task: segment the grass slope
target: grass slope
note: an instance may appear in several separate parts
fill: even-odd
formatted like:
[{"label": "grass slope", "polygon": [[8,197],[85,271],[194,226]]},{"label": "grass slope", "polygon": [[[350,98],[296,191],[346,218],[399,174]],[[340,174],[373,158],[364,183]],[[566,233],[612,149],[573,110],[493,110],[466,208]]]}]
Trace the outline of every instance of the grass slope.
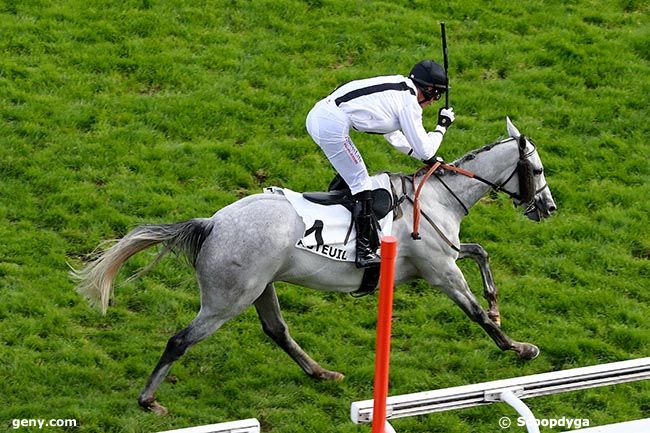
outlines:
[{"label": "grass slope", "polygon": [[[456,123],[445,140],[441,153],[449,161],[504,134],[506,114],[538,144],[559,212],[543,225],[526,221],[503,197],[492,196],[475,207],[463,224],[462,240],[479,242],[489,250],[501,298],[504,327],[513,337],[540,345],[541,357],[526,364],[501,351],[443,295],[421,283],[397,288],[390,393],[412,392],[650,355],[648,185],[650,62],[650,9],[644,1],[453,1],[438,5],[422,1],[277,0],[273,1],[0,1],[0,429],[12,430],[13,418],[75,418],[81,424],[74,432],[151,432],[250,417],[260,418],[264,432],[364,432],[370,430],[348,420],[349,402],[371,397],[376,297],[358,299],[282,285],[279,296],[294,336],[316,360],[347,375],[341,384],[311,381],[263,333],[251,309],[189,352],[171,371],[179,381],[162,385],[157,397],[173,411],[167,418],[140,411],[135,399],[169,338],[192,319],[200,304],[191,271],[171,258],[145,277],[116,289],[115,304],[103,318],[75,295],[65,262],[76,264],[102,240],[120,237],[139,223],[176,221],[208,214],[271,183],[301,191],[323,189],[334,172],[304,130],[304,116],[315,102],[345,80],[381,74],[406,73],[416,60],[439,55],[438,21],[447,22]],[[596,425],[650,414],[650,384],[639,383],[529,400],[530,407],[541,418],[586,418]],[[497,405],[395,421],[398,432],[494,432],[501,415],[516,416],[508,406]],[[419,165],[373,136],[354,136],[371,170],[414,171]],[[479,292],[481,280],[475,267],[463,265],[472,286]],[[148,262],[152,255],[142,254],[127,265],[124,276]],[[436,123],[434,108],[424,119],[430,129]]]}]

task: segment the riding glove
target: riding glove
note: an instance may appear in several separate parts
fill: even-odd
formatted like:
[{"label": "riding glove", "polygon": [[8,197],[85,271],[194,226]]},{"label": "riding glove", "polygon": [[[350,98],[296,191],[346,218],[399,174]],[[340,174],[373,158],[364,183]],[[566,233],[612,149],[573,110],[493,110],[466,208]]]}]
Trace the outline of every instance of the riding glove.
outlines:
[{"label": "riding glove", "polygon": [[444,107],[439,110],[438,117],[438,125],[447,128],[453,123],[455,119],[455,115],[452,107],[446,108]]},{"label": "riding glove", "polygon": [[433,166],[436,163],[445,164],[444,158],[437,156],[434,155],[434,156],[428,159],[423,161],[423,162],[429,166]]}]

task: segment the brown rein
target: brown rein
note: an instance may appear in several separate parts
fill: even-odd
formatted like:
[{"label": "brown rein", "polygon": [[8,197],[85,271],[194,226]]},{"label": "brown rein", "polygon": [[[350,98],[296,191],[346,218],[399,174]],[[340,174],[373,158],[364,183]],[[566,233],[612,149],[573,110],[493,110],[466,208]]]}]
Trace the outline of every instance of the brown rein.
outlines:
[{"label": "brown rein", "polygon": [[[416,185],[416,175],[413,176],[413,185],[415,192],[413,203],[414,210],[413,215],[413,231],[411,236],[415,240],[421,239],[419,234],[420,210],[420,197],[421,191],[426,182],[435,171],[440,168],[446,170],[453,171],[470,178],[476,178],[476,175],[472,172],[456,166],[455,165],[438,162],[436,162],[431,166],[430,166],[419,185]],[[446,242],[453,246],[449,241]]]}]

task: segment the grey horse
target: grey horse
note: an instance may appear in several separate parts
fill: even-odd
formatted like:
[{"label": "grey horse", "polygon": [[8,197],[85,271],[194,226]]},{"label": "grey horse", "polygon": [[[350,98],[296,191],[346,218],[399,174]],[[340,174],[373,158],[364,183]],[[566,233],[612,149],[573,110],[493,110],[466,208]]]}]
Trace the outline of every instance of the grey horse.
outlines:
[{"label": "grey horse", "polygon": [[[174,224],[144,225],[137,227],[109,248],[100,253],[82,269],[71,273],[78,279],[77,291],[105,314],[113,289],[113,281],[122,265],[133,255],[156,244],[164,245],[153,264],[170,251],[183,252],[194,267],[201,292],[201,310],[188,326],[170,338],[165,350],[138,399],[140,406],[162,414],[168,410],[157,402],[154,395],[172,366],[191,346],[213,334],[218,328],[250,306],[255,306],[264,331],[310,376],[321,379],[343,379],[343,374],[324,369],[293,340],[282,317],[273,282],[282,281],[324,291],[352,293],[359,288],[363,272],[352,263],[336,261],[294,247],[305,231],[304,223],[284,196],[275,194],[256,194],[242,199],[218,211],[211,218],[198,218]],[[491,189],[507,192],[530,219],[537,220],[548,217],[557,208],[544,178],[542,162],[532,141],[525,137],[506,119],[509,138],[469,153],[455,162],[456,166],[473,173],[472,177],[450,171],[430,177],[422,187],[420,211],[424,219],[419,229],[420,240],[413,240],[413,181],[422,180],[422,172],[410,176],[391,174],[390,179],[396,192],[406,199],[400,205],[403,215],[393,222],[392,233],[399,241],[395,280],[397,284],[417,279],[424,279],[447,294],[470,318],[481,326],[502,350],[514,350],[521,359],[533,359],[540,351],[532,344],[514,341],[501,330],[496,288],[490,271],[487,252],[478,244],[461,244],[459,240],[460,224],[468,209]],[[489,305],[486,312],[471,291],[456,261],[469,257],[477,262],[483,278],[484,293]]]}]

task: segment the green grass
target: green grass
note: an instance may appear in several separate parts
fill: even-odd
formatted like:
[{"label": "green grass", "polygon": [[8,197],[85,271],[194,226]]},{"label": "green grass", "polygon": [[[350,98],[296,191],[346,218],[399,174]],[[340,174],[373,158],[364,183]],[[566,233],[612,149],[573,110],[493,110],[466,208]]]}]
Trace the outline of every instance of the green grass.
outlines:
[{"label": "green grass", "polygon": [[[191,270],[169,258],[142,279],[116,288],[115,304],[103,318],[74,292],[66,262],[76,265],[104,239],[118,238],[140,223],[176,221],[206,215],[269,184],[304,190],[323,190],[334,173],[304,129],[304,117],[314,103],[347,79],[407,72],[416,61],[433,56],[440,61],[439,20],[447,23],[453,105],[458,117],[440,152],[449,161],[504,134],[506,114],[537,143],[559,211],[541,225],[529,222],[501,196],[480,202],[462,225],[462,240],[479,242],[489,250],[501,298],[504,328],[513,337],[540,345],[541,357],[527,364],[499,351],[479,327],[469,321],[445,296],[419,282],[397,288],[390,393],[406,393],[640,357],[650,356],[650,265],[649,206],[650,6],[644,1],[454,1],[446,3],[317,0],[233,1],[4,1],[0,3],[0,429],[12,430],[11,419],[75,418],[81,425],[74,432],[151,432],[251,417],[260,419],[264,432],[367,432],[370,427],[353,425],[348,418],[350,401],[371,398],[376,297],[357,299],[282,284],[278,294],[293,335],[322,365],[346,373],[343,383],[313,382],[262,333],[254,311],[249,310],[190,351],[171,371],[179,381],[162,385],[157,397],[173,411],[167,418],[140,411],[135,399],[169,338],[192,319],[200,304]],[[588,418],[594,425],[646,416],[650,411],[650,384],[637,383],[528,400],[539,418]],[[495,432],[501,415],[516,416],[505,404],[394,421],[398,432]],[[371,170],[414,171],[419,165],[374,136],[354,136]],[[122,278],[148,262],[152,256],[143,253],[127,265]],[[480,278],[474,266],[462,264],[472,287],[480,293]],[[425,126],[433,128],[436,116],[433,108],[425,116]]]}]

